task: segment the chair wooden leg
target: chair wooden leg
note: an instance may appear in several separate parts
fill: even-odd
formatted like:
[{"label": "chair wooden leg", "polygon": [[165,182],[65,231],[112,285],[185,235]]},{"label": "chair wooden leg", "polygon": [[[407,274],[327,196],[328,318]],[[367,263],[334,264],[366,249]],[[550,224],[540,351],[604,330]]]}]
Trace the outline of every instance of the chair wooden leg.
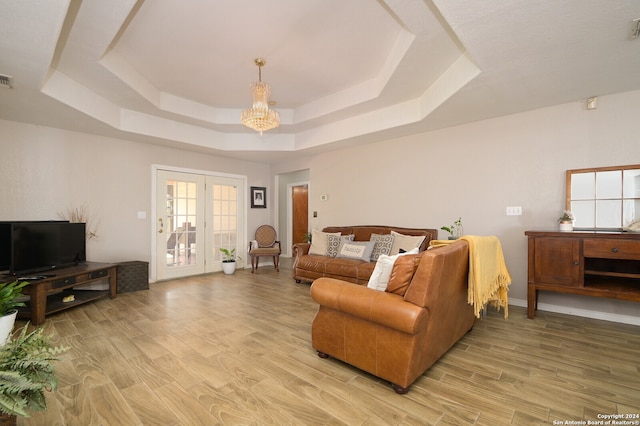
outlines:
[{"label": "chair wooden leg", "polygon": [[252,255],[251,258],[251,264],[252,268],[251,272],[254,273],[255,265],[255,258],[257,257]]},{"label": "chair wooden leg", "polygon": [[275,269],[279,272],[279,256],[274,256],[274,265]]}]

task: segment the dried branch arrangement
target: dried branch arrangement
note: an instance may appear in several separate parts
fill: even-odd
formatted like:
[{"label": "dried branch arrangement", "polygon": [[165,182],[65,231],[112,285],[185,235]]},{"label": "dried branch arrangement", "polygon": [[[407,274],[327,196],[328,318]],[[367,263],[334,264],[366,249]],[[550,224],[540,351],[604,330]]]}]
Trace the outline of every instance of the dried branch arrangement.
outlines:
[{"label": "dried branch arrangement", "polygon": [[72,223],[86,223],[86,229],[87,239],[98,238],[97,231],[99,222],[95,223],[92,218],[89,214],[86,206],[84,204],[78,207],[72,207],[67,209],[63,212],[58,212],[58,214],[62,219],[67,220]]}]

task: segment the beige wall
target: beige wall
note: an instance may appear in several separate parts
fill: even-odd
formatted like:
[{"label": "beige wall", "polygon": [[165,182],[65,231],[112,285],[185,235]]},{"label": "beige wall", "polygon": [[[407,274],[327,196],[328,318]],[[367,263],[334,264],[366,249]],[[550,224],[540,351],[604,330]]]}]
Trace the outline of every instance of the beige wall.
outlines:
[{"label": "beige wall", "polygon": [[[310,157],[301,156],[295,161],[274,166],[207,155],[134,142],[0,120],[0,220],[56,219],[59,211],[85,203],[99,221],[99,238],[88,243],[88,257],[96,261],[150,260],[151,166],[155,164],[247,176],[247,186],[268,186],[268,206],[278,206],[274,199],[276,176],[305,169],[309,169],[310,191],[310,211],[318,211],[318,219],[311,219],[311,226],[317,228],[329,225],[374,224],[440,228],[461,216],[467,234],[495,234],[501,239],[513,280],[510,296],[513,304],[523,304],[526,298],[526,239],[523,234],[526,229],[553,229],[563,206],[565,169],[640,163],[640,149],[637,136],[640,132],[640,90],[600,98],[597,110],[587,111],[583,103],[572,103],[338,151]],[[640,321],[638,303],[543,293],[540,299],[540,308],[607,318]],[[251,236],[261,223],[279,223],[286,210],[270,207],[266,209],[248,209],[247,235]],[[505,206],[523,206],[523,216],[505,216]],[[147,219],[136,219],[137,211],[147,211]],[[320,201],[320,194],[328,195],[328,201]]]},{"label": "beige wall", "polygon": [[[59,212],[85,205],[97,225],[98,238],[89,240],[87,247],[87,259],[94,261],[116,262],[130,260],[151,261],[152,165],[158,165],[247,176],[247,186],[271,186],[270,166],[264,164],[242,161],[146,144],[0,120],[0,220],[46,220],[59,219]],[[273,222],[273,208],[247,210],[247,234],[252,235],[260,224]],[[137,219],[139,210],[147,213],[146,219]],[[272,198],[266,206],[274,206]],[[268,191],[268,196],[273,198],[273,191]]]},{"label": "beige wall", "polygon": [[[309,167],[311,180],[310,211],[318,210],[318,219],[311,219],[311,226],[318,229],[328,225],[378,224],[439,228],[461,216],[466,234],[493,235],[500,237],[513,280],[510,296],[517,305],[526,302],[527,260],[525,229],[556,229],[556,221],[564,207],[564,174],[566,169],[631,164],[640,164],[640,91],[600,97],[597,110],[588,111],[583,103],[572,103],[469,124],[316,156],[304,163],[282,164],[275,167],[274,173],[283,173],[289,168]],[[640,319],[638,303],[542,293],[539,304],[541,308],[556,310],[546,305],[562,306],[565,312],[585,313],[591,310]],[[506,206],[522,206],[523,216],[506,216]],[[320,194],[328,195],[328,201],[320,201]],[[440,237],[445,238],[447,234],[440,230]]]}]

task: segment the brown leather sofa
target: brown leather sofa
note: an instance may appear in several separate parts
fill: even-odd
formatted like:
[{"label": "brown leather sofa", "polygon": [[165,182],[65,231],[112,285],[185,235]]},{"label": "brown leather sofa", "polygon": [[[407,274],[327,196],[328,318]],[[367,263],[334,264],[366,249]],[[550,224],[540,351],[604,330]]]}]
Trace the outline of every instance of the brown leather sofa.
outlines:
[{"label": "brown leather sofa", "polygon": [[452,244],[426,251],[420,258],[404,296],[330,278],[318,278],[311,286],[311,296],[320,306],[312,324],[312,345],[322,359],[331,356],[392,383],[394,390],[399,393],[407,393],[410,385],[444,354],[474,326],[475,318],[473,308],[467,301],[469,250],[467,241],[459,240]]},{"label": "brown leather sofa", "polygon": [[[293,277],[297,282],[306,281],[311,282],[320,277],[330,277],[358,284],[366,285],[373,271],[376,262],[369,262],[358,260],[309,254],[310,243],[298,243],[293,245],[293,254],[294,260],[292,268],[293,272]],[[405,235],[426,237],[418,249],[423,252],[429,246],[429,242],[433,239],[437,239],[438,231],[434,229],[407,228],[387,226],[367,226],[325,227],[322,232],[332,233],[339,232],[343,235],[354,234],[354,241],[369,241],[372,234],[388,234],[392,231]]]}]

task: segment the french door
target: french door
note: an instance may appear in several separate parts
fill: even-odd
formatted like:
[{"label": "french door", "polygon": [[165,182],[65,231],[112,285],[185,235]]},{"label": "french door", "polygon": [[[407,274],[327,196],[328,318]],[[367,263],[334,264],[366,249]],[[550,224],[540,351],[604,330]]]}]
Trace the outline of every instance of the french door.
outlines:
[{"label": "french door", "polygon": [[[238,177],[199,174],[157,169],[156,175],[155,248],[156,279],[161,280],[219,271],[222,267],[222,254],[219,248],[236,249],[236,253],[240,254],[244,245],[244,214],[245,210],[244,179]],[[243,262],[239,261],[238,267],[242,267]]]}]

